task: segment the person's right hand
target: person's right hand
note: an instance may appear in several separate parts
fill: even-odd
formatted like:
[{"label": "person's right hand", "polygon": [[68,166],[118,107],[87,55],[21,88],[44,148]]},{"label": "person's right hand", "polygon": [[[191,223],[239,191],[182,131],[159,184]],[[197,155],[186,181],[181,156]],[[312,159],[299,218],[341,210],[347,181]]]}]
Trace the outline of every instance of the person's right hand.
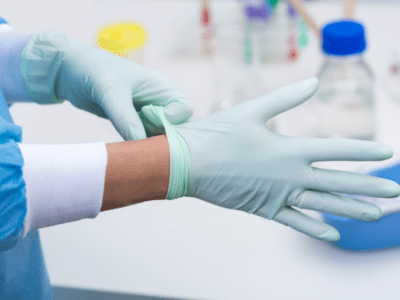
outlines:
[{"label": "person's right hand", "polygon": [[[315,238],[331,241],[338,241],[341,234],[334,228],[302,213],[293,207],[298,207],[351,218],[370,221],[378,220],[383,213],[377,206],[357,199],[350,198],[343,195],[358,195],[387,198],[400,196],[400,186],[395,182],[385,179],[349,172],[322,169],[311,166],[314,161],[361,161],[386,160],[394,154],[391,148],[383,144],[367,141],[344,139],[306,139],[283,136],[270,131],[265,124],[271,118],[304,102],[316,92],[318,85],[317,78],[312,78],[283,88],[201,119],[171,127],[186,141],[187,145],[180,146],[167,131],[171,154],[171,169],[188,168],[190,173],[188,195],[225,208],[240,210],[282,223]],[[183,167],[176,164],[179,151],[188,152],[189,161]]]},{"label": "person's right hand", "polygon": [[43,31],[32,36],[23,51],[21,58],[21,73],[26,91],[31,101],[43,104],[62,102],[64,100],[68,100],[76,107],[94,114],[100,117],[109,119],[120,134],[126,140],[139,140],[158,133],[160,124],[148,115],[146,106],[151,105],[161,106],[164,115],[171,124],[179,124],[187,121],[193,113],[193,107],[187,98],[171,81],[168,77],[159,71],[150,69],[100,49],[82,44],[60,33]]}]

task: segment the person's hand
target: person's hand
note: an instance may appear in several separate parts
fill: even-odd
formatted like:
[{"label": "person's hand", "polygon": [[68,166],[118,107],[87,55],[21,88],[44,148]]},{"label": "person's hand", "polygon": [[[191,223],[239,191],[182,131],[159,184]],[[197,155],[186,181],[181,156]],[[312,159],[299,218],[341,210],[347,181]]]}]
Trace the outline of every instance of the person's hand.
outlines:
[{"label": "person's hand", "polygon": [[121,135],[126,140],[138,140],[146,137],[145,128],[148,136],[160,130],[161,123],[150,118],[145,107],[150,104],[163,107],[163,112],[168,121],[172,124],[179,124],[189,119],[193,112],[192,106],[180,90],[161,72],[150,69],[97,48],[81,44],[59,33],[42,32],[32,36],[22,53],[21,68],[21,74],[28,94],[32,101],[39,103],[56,103],[66,99],[79,108],[110,120]]},{"label": "person's hand", "polygon": [[[265,124],[271,118],[302,103],[313,95],[317,89],[318,83],[316,77],[284,87],[265,95],[198,120],[171,127],[175,132],[167,131],[171,154],[171,169],[169,199],[185,195],[198,198],[219,206],[243,211],[276,221],[313,237],[330,241],[337,241],[341,236],[336,229],[304,214],[293,207],[298,207],[351,218],[370,221],[380,219],[382,211],[376,206],[361,200],[350,198],[344,195],[358,195],[387,198],[400,196],[400,186],[390,180],[349,172],[322,169],[311,166],[313,162],[324,161],[343,161],[382,160],[390,158],[393,153],[391,148],[383,144],[367,141],[344,139],[306,139],[283,136],[270,131]],[[184,168],[189,168],[186,192],[173,196],[170,191],[174,185],[172,181],[181,176],[185,177]],[[177,159],[186,153],[189,158],[187,163]]]}]

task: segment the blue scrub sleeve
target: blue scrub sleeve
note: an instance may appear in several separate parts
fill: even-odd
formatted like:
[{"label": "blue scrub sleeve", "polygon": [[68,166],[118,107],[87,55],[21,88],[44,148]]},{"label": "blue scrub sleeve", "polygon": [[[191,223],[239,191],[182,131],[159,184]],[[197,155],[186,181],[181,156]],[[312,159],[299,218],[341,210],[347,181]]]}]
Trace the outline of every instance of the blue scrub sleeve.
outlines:
[{"label": "blue scrub sleeve", "polygon": [[27,300],[37,299],[38,300],[52,300],[52,291],[43,256],[40,243],[39,235],[37,230],[32,231],[24,238],[20,240],[23,232],[22,226],[26,212],[25,185],[22,175],[22,167],[24,163],[20,150],[16,143],[21,141],[21,135],[22,131],[19,126],[14,125],[3,96],[0,90],[0,299]]},{"label": "blue scrub sleeve", "polygon": [[22,176],[22,168],[24,163],[22,155],[17,143],[21,141],[22,133],[21,127],[9,122],[5,121],[3,117],[0,117],[0,218],[1,222],[0,229],[0,251],[4,251],[14,247],[22,235],[23,231],[22,225],[26,214],[26,192],[25,183]]}]

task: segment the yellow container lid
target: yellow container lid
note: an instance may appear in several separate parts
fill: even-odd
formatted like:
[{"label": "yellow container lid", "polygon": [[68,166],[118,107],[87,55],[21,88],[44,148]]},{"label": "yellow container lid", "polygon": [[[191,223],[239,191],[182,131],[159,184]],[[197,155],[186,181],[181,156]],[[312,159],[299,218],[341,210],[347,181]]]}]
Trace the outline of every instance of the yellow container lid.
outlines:
[{"label": "yellow container lid", "polygon": [[147,32],[145,28],[142,24],[135,22],[131,22],[126,21],[120,22],[107,24],[98,30],[96,34],[96,43],[98,47],[115,54],[124,57],[128,53],[134,51],[138,51],[146,45],[147,39]]}]

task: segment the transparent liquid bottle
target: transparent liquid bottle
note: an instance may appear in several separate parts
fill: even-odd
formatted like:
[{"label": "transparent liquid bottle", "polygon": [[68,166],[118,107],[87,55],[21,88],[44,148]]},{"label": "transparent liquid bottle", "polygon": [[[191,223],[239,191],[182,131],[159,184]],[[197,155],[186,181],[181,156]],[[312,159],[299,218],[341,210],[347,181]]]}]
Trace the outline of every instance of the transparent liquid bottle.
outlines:
[{"label": "transparent liquid bottle", "polygon": [[[243,9],[243,13],[240,20],[219,26],[216,30],[215,64],[216,70],[215,91],[216,103],[211,109],[212,113],[225,109],[246,101],[253,99],[266,93],[267,91],[265,82],[262,80],[261,67],[262,50],[265,45],[264,33],[266,29],[266,24],[269,17],[270,11],[263,1],[258,1],[253,5],[244,5]],[[273,130],[274,128],[272,120],[267,123],[268,128]]]},{"label": "transparent liquid bottle", "polygon": [[364,29],[362,25],[356,22],[350,21],[341,21],[327,24],[323,29],[322,38],[322,48],[325,54],[325,60],[321,70],[318,76],[319,80],[319,87],[316,97],[316,106],[317,120],[316,135],[320,137],[332,137],[349,138],[367,140],[373,140],[375,131],[374,112],[374,104],[375,100],[374,89],[374,80],[371,71],[363,59],[363,53],[366,49],[366,45]]}]

